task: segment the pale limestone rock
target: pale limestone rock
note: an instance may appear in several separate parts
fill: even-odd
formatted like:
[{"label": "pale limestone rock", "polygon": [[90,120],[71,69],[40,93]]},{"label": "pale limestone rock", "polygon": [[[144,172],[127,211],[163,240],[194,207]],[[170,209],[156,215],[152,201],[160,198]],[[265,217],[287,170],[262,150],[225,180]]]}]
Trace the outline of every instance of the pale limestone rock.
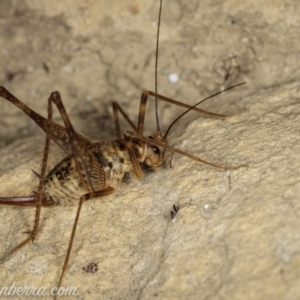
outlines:
[{"label": "pale limestone rock", "polygon": [[[203,107],[221,113],[240,113],[226,120],[196,118],[197,114],[190,114],[172,130],[170,144],[212,162],[228,166],[249,164],[249,168],[221,171],[175,155],[173,170],[167,166],[158,172],[149,173],[141,182],[128,178],[114,194],[84,204],[68,269],[62,286],[77,286],[80,299],[300,299],[300,258],[299,207],[300,175],[298,162],[300,113],[299,96],[299,6],[297,1],[275,2],[269,6],[259,1],[244,3],[233,1],[211,1],[164,2],[159,68],[159,93],[191,104],[231,83],[247,80],[247,85],[208,102]],[[158,3],[122,2],[121,8],[113,4],[104,10],[98,1],[68,2],[50,8],[38,1],[3,1],[1,20],[1,83],[32,108],[45,116],[47,99],[51,91],[59,90],[76,129],[89,138],[102,140],[112,138],[114,133],[109,104],[111,100],[118,100],[132,117],[137,116],[139,99],[142,89],[154,89],[153,81],[155,36]],[[32,285],[49,289],[57,284],[76,211],[75,206],[46,208],[42,212],[40,234],[35,242],[26,246],[3,263],[0,268],[1,286],[10,286],[14,280],[17,286]],[[30,169],[39,171],[44,138],[37,126],[16,108],[1,99],[0,196],[30,195],[39,182]],[[27,235],[22,233],[31,229],[34,215],[33,209],[1,206],[0,211],[1,230],[0,235],[1,255],[11,249]],[[163,131],[180,112],[176,109],[160,102]],[[53,167],[62,155],[53,144],[49,167]],[[92,274],[82,271],[91,262],[98,262],[98,271]],[[176,85],[168,82],[168,74],[178,72],[180,80]],[[150,105],[148,121],[149,134],[153,131],[153,107]],[[169,217],[173,204],[180,204],[180,209],[174,220]],[[217,73],[223,76],[230,75],[227,83]]]}]

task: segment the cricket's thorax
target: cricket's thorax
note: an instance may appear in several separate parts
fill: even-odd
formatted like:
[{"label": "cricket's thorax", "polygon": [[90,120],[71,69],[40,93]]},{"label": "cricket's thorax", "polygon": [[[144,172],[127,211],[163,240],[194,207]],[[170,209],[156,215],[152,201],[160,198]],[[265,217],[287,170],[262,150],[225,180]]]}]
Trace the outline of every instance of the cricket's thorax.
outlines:
[{"label": "cricket's thorax", "polygon": [[[117,189],[121,181],[124,176],[125,172],[132,172],[132,164],[127,150],[125,146],[125,140],[115,140],[115,141],[96,143],[92,145],[92,150],[101,162],[105,173],[107,186],[110,186]],[[138,140],[133,140],[133,148],[136,156],[140,163],[144,160],[146,153],[146,146]],[[98,154],[102,155],[104,158],[99,157]]]},{"label": "cricket's thorax", "polygon": [[[67,205],[73,204],[77,200],[83,195],[92,191],[87,188],[81,181],[73,155],[69,155],[54,167],[45,179],[45,193],[49,194],[56,203]],[[102,183],[102,189],[108,187],[118,188],[121,181],[124,176],[125,172],[132,172],[132,165],[124,140],[118,140],[114,141],[104,142],[92,144],[89,148],[97,158],[101,165],[105,173],[105,182]],[[133,140],[133,146],[136,157],[141,163],[144,159],[146,154],[146,146],[141,142]]]}]

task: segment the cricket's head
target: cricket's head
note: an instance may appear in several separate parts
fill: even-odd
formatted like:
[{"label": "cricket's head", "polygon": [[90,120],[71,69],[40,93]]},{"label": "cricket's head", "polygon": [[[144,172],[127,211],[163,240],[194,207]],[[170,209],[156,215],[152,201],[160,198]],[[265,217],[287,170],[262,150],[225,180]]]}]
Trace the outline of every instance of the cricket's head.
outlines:
[{"label": "cricket's head", "polygon": [[145,142],[146,152],[144,152],[143,160],[145,164],[153,168],[157,168],[161,166],[164,158],[164,152],[169,151],[175,153],[179,153],[182,155],[188,156],[194,160],[200,160],[197,158],[192,156],[187,153],[173,147],[167,145],[167,138],[170,131],[173,126],[184,116],[189,112],[195,108],[200,104],[217,95],[222,93],[227,90],[228,90],[245,83],[241,83],[223,90],[200,101],[186,110],[171,122],[164,135],[161,134],[159,126],[158,117],[156,117],[157,121],[157,128],[156,132],[153,137],[151,136],[147,138],[143,137],[139,138]]},{"label": "cricket's head", "polygon": [[[144,161],[146,165],[147,165],[153,168],[159,168],[161,165],[163,161],[164,157],[164,148],[159,146],[148,143],[146,143],[147,149],[147,153]],[[164,143],[163,138],[160,132],[156,132],[153,137],[151,136],[147,137],[150,139],[159,142]]]}]

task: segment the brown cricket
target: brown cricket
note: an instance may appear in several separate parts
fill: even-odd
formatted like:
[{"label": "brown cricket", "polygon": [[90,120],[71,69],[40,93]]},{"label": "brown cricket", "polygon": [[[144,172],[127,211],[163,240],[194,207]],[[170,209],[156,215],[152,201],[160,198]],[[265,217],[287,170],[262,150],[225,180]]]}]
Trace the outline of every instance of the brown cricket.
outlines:
[{"label": "brown cricket", "polygon": [[[222,170],[235,169],[247,166],[243,165],[235,167],[226,167],[205,161],[191,154],[167,145],[167,138],[171,128],[177,121],[191,110],[210,116],[225,118],[229,116],[207,111],[197,108],[199,104],[223,92],[243,84],[241,83],[226,89],[208,97],[191,106],[173,99],[168,98],[157,93],[157,70],[159,34],[162,4],[162,0],[160,0],[156,49],[155,78],[155,92],[149,91],[144,91],[141,96],[138,121],[136,126],[116,101],[112,102],[113,111],[117,140],[93,143],[75,131],[62,102],[59,92],[52,92],[48,100],[48,118],[43,117],[27,106],[3,87],[0,87],[0,96],[15,105],[30,117],[46,133],[46,137],[41,171],[39,177],[39,184],[37,192],[30,196],[16,197],[0,197],[0,204],[24,206],[36,206],[34,226],[28,237],[9,252],[3,259],[5,259],[11,254],[33,240],[38,236],[41,207],[46,207],[54,205],[68,205],[77,203],[78,207],[66,255],[57,287],[60,288],[69,260],[82,205],[84,201],[108,195],[118,188],[126,172],[136,179],[141,180],[144,175],[141,167],[141,163],[157,170],[163,163],[165,151],[176,153],[186,156],[193,160]],[[157,99],[188,108],[172,122],[163,136],[160,130],[158,116]],[[155,99],[157,129],[152,137],[144,137],[143,132],[146,106],[148,98]],[[51,138],[68,155],[62,160],[46,176],[46,169]],[[56,105],[64,123],[63,127],[52,121],[52,102]],[[132,131],[125,131],[122,138],[119,119],[119,112],[132,128]],[[178,209],[176,207],[175,213],[170,215],[174,217]]]}]

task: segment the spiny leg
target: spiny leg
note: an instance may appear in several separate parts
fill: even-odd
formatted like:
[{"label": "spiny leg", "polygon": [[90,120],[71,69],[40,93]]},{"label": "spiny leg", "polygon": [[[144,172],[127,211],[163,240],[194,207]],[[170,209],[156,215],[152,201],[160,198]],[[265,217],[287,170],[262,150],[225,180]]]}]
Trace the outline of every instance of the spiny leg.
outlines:
[{"label": "spiny leg", "polygon": [[53,102],[57,107],[60,114],[63,120],[71,147],[74,158],[80,178],[81,182],[88,192],[91,192],[101,190],[105,188],[105,173],[103,168],[107,166],[102,166],[100,163],[99,157],[102,156],[101,162],[106,161],[101,153],[97,153],[98,158],[94,153],[90,151],[88,146],[83,142],[74,129],[73,125],[71,123],[61,99],[59,92],[53,92],[50,97]]},{"label": "spiny leg", "polygon": [[[232,115],[219,114],[204,110],[175,100],[156,93],[151,91],[143,91],[140,102],[139,115],[137,128],[133,123],[126,114],[118,103],[118,102],[114,101],[112,102],[113,108],[113,113],[114,117],[117,136],[118,139],[121,139],[121,133],[119,120],[118,111],[122,114],[125,119],[130,125],[139,135],[143,136],[143,131],[145,119],[145,114],[146,106],[149,95],[151,96],[162,100],[179,106],[191,109],[200,113],[204,115],[209,116],[224,118],[230,117]],[[224,90],[216,93],[202,100],[203,102],[225,91]],[[246,83],[242,83],[231,87],[227,89],[228,90],[240,85],[244,84]]]},{"label": "spiny leg", "polygon": [[[143,131],[145,118],[145,114],[146,106],[149,95],[170,103],[183,107],[188,108],[189,108],[193,107],[189,105],[161,95],[155,93],[151,91],[144,91],[142,94],[140,102],[139,116],[137,129],[137,133],[142,136],[143,135]],[[211,112],[201,109],[195,107],[193,110],[205,115],[210,116],[225,118],[230,117],[230,115],[219,114]],[[208,99],[211,98],[210,96]]]},{"label": "spiny leg", "polygon": [[[24,206],[36,206],[38,201],[39,201],[37,192],[32,192],[35,194],[30,196],[12,197],[0,197],[0,205],[5,205]],[[47,196],[45,194],[42,200],[42,206],[44,207],[53,205],[55,203],[51,197],[52,196]],[[39,174],[33,170],[32,171],[39,179],[41,178],[40,174]]]},{"label": "spiny leg", "polygon": [[46,137],[41,168],[41,173],[39,181],[39,186],[37,196],[38,201],[36,203],[36,211],[34,225],[32,230],[27,238],[9,252],[5,257],[5,258],[17,250],[21,248],[25,245],[30,241],[34,242],[34,240],[38,234],[39,225],[41,208],[43,203],[43,199],[45,198],[44,187],[44,182],[46,174],[46,170],[50,145],[52,130],[52,113],[51,98],[49,98],[48,101],[48,121]]},{"label": "spiny leg", "polygon": [[[26,105],[7,90],[2,86],[0,86],[0,97],[4,98],[16,106],[26,114],[46,133],[47,133],[48,122],[47,119],[37,113]],[[51,139],[68,154],[72,154],[72,150],[68,139],[68,135],[64,127],[52,121],[52,128],[53,126],[52,132]],[[91,142],[85,138],[81,135],[77,133],[80,140],[87,145],[91,145]]]},{"label": "spiny leg", "polygon": [[111,186],[107,188],[96,192],[88,193],[80,197],[80,199],[73,227],[70,239],[68,248],[64,262],[62,269],[62,270],[59,281],[57,287],[58,290],[61,285],[62,281],[69,262],[70,255],[72,248],[74,239],[81,210],[83,202],[87,201],[87,200],[107,195],[113,192],[114,190]]},{"label": "spiny leg", "polygon": [[119,118],[118,111],[121,113],[124,118],[130,125],[133,129],[135,132],[137,128],[124,111],[121,107],[118,102],[114,101],[112,103],[113,110],[113,114],[115,123],[117,138],[117,139],[121,139],[122,136],[121,133]]},{"label": "spiny leg", "polygon": [[[39,200],[37,195],[33,195],[31,196],[11,197],[0,197],[0,205],[4,205],[23,206],[36,206]],[[42,201],[42,205],[43,207],[50,206],[56,203],[50,198],[52,197],[43,197]]]},{"label": "spiny leg", "polygon": [[71,235],[68,248],[58,285],[58,289],[60,287],[64,274],[67,268],[79,218],[81,209],[83,202],[89,199],[106,195],[112,193],[114,189],[106,186],[106,181],[104,169],[105,165],[101,165],[100,161],[105,164],[106,161],[101,153],[97,153],[97,157],[80,139],[74,129],[64,107],[59,92],[53,92],[50,97],[51,101],[55,103],[63,120],[72,150],[78,173],[80,178],[80,182],[87,192],[86,194],[80,197],[77,211]]}]

